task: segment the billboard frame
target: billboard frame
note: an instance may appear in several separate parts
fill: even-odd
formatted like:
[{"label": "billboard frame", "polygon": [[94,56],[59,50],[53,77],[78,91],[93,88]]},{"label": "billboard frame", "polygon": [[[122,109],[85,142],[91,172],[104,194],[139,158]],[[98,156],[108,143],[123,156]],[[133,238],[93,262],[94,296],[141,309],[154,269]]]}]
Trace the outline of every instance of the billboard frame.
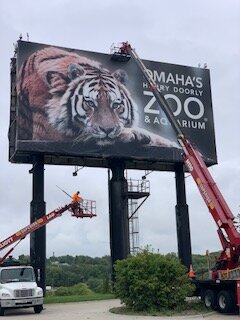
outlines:
[{"label": "billboard frame", "polygon": [[[54,165],[73,165],[93,167],[98,167],[109,168],[112,160],[115,159],[119,159],[123,161],[126,169],[158,170],[161,171],[175,171],[175,164],[183,162],[181,158],[181,153],[173,148],[168,148],[168,160],[162,159],[150,158],[146,159],[139,156],[132,156],[129,154],[123,155],[107,153],[101,154],[88,154],[87,151],[84,155],[69,152],[65,153],[57,150],[53,152],[49,151],[51,143],[47,142],[48,146],[47,151],[43,142],[39,142],[34,146],[33,144],[30,151],[28,148],[28,144],[23,141],[18,141],[17,137],[18,123],[18,111],[16,86],[18,62],[15,56],[11,61],[11,98],[10,115],[9,138],[9,161],[15,163],[33,163],[35,155],[39,155],[43,156],[45,164]],[[212,137],[214,144],[215,159],[205,159],[206,164],[209,166],[217,163],[214,129],[213,127]],[[211,95],[210,84],[209,84],[210,95]],[[47,47],[49,45],[42,45]]]}]

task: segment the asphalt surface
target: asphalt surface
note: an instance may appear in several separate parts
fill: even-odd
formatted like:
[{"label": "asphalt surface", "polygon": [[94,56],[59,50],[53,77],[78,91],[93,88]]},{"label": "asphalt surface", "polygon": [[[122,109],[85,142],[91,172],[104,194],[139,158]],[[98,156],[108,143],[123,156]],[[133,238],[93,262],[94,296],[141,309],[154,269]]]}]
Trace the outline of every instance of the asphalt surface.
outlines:
[{"label": "asphalt surface", "polygon": [[26,309],[19,309],[6,311],[5,316],[10,319],[19,320],[40,320],[44,319],[53,320],[120,320],[141,320],[139,319],[148,320],[184,320],[182,319],[191,320],[201,319],[212,320],[240,320],[240,316],[236,315],[223,315],[218,313],[212,312],[208,314],[202,315],[202,314],[191,316],[176,316],[172,317],[144,316],[120,315],[109,312],[110,307],[111,308],[120,306],[120,301],[116,299],[114,300],[93,301],[85,302],[74,303],[58,304],[53,304],[45,305],[43,311],[39,314],[35,314],[32,308]]}]

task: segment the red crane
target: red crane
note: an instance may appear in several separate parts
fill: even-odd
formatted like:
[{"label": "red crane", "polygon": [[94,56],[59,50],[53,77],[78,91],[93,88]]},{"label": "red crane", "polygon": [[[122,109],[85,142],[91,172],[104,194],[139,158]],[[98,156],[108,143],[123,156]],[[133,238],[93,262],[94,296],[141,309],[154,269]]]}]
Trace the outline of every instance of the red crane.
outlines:
[{"label": "red crane", "polygon": [[[220,269],[230,269],[238,267],[239,265],[238,259],[240,255],[240,235],[235,226],[234,221],[235,218],[212,177],[198,150],[194,148],[189,140],[182,131],[168,103],[161,93],[158,91],[156,83],[150,76],[145,66],[135,51],[128,42],[124,42],[121,48],[112,55],[114,60],[114,55],[119,62],[122,54],[125,62],[126,57],[133,58],[145,77],[157,101],[163,110],[176,133],[178,141],[183,150],[183,159],[186,166],[195,181],[204,200],[218,227],[218,234],[224,250],[218,260]],[[226,233],[227,237],[223,234]]]},{"label": "red crane", "polygon": [[45,214],[32,223],[21,229],[4,240],[0,242],[0,251],[17,242],[15,246],[10,249],[0,260],[0,264],[4,262],[4,261],[19,243],[22,240],[29,234],[35,231],[44,226],[56,218],[62,216],[63,212],[70,211],[72,216],[78,218],[89,218],[96,217],[96,202],[91,200],[84,199],[81,204],[77,203],[73,203],[73,202],[58,209],[56,209],[45,215]]},{"label": "red crane", "polygon": [[155,82],[150,76],[145,66],[135,51],[128,42],[123,42],[121,46],[112,53],[111,59],[118,61],[124,62],[132,58],[142,72],[159,105],[163,110],[176,133],[178,141],[183,151],[183,160],[186,167],[192,176],[218,228],[218,233],[223,250],[219,256],[208,280],[194,280],[198,291],[207,307],[216,308],[222,313],[226,313],[235,310],[236,306],[240,307],[240,235],[234,221],[235,218],[217,186],[199,152],[191,143],[182,131],[168,103],[163,96],[158,90]]}]

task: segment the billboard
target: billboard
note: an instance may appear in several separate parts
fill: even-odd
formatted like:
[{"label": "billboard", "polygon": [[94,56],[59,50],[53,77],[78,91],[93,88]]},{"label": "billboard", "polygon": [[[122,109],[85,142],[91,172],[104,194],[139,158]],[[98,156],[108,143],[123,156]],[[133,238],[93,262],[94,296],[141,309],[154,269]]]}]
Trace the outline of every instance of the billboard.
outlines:
[{"label": "billboard", "polygon": [[[121,158],[126,162],[127,167],[148,168],[150,163],[162,165],[171,164],[181,161],[181,150],[174,131],[161,108],[157,103],[154,96],[136,63],[131,59],[126,62],[118,62],[111,59],[111,55],[59,47],[29,42],[19,41],[17,49],[16,82],[17,99],[15,128],[10,128],[10,136],[14,134],[14,138],[9,138],[15,142],[10,145],[10,161],[17,162],[31,163],[31,156],[35,154],[43,154],[45,158],[45,163],[58,164],[76,164],[107,167],[111,158]],[[209,70],[207,69],[143,60],[148,72],[157,84],[158,89],[170,105],[178,123],[184,133],[199,150],[209,166],[217,162],[212,107]]]}]

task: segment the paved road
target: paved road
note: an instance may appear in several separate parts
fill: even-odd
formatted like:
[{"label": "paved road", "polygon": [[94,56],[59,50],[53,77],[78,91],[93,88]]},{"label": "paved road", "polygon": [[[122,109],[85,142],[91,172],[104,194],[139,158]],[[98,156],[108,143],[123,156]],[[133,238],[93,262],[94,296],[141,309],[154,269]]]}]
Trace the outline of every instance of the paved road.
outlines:
[{"label": "paved road", "polygon": [[210,320],[240,320],[240,316],[234,315],[223,315],[216,313],[210,313],[207,315],[183,316],[168,317],[134,316],[119,315],[108,312],[110,308],[120,306],[120,302],[116,299],[116,300],[93,301],[76,303],[56,304],[45,305],[43,310],[41,314],[34,314],[33,309],[24,309],[12,310],[6,311],[7,318],[17,320],[41,320],[45,319],[50,320],[137,320],[180,320],[184,319],[189,320],[203,319]]}]

